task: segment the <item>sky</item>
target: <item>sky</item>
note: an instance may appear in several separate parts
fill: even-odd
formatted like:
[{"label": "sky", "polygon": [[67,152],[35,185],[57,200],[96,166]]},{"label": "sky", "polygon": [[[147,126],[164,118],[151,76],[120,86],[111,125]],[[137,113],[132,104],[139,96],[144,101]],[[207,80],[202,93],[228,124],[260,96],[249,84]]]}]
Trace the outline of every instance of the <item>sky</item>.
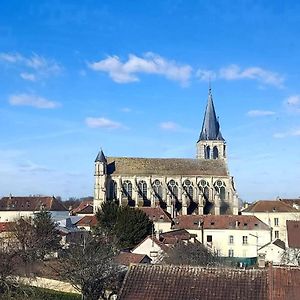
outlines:
[{"label": "sky", "polygon": [[101,148],[107,156],[161,157],[195,158],[197,141],[201,129],[210,79],[216,112],[219,117],[222,133],[227,142],[229,171],[235,180],[239,197],[246,201],[299,197],[300,157],[300,3],[296,1],[144,1],[108,1],[0,0],[0,196],[37,194],[60,195],[63,199],[93,195],[95,157]]}]

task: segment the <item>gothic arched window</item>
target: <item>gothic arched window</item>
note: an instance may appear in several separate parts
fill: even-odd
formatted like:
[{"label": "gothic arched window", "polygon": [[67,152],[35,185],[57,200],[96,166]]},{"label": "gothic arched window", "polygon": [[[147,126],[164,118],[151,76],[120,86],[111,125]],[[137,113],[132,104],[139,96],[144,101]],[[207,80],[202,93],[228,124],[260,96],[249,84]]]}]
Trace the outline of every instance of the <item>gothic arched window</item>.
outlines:
[{"label": "gothic arched window", "polygon": [[209,184],[206,180],[202,179],[201,181],[200,179],[199,185],[200,191],[201,191],[203,195],[206,200],[209,200]]},{"label": "gothic arched window", "polygon": [[155,195],[156,200],[162,200],[162,184],[157,178],[153,183],[153,188]]},{"label": "gothic arched window", "polygon": [[172,196],[176,199],[178,199],[178,186],[177,181],[176,183],[173,179],[171,180],[170,180],[168,184],[168,188],[171,193]]},{"label": "gothic arched window", "polygon": [[117,182],[113,180],[110,181],[109,190],[109,198],[110,200],[117,199]]},{"label": "gothic arched window", "polygon": [[132,198],[132,184],[129,180],[125,180],[123,183],[122,188],[123,186],[123,191],[126,197],[127,196],[128,198]]},{"label": "gothic arched window", "polygon": [[217,146],[214,146],[213,149],[213,159],[217,159],[219,155],[219,152]]},{"label": "gothic arched window", "polygon": [[187,194],[190,199],[192,200],[193,198],[193,186],[190,180],[186,179],[183,184],[183,188]]},{"label": "gothic arched window", "polygon": [[222,201],[225,200],[225,188],[226,186],[224,182],[220,180],[217,180],[214,184],[215,189],[219,194],[220,198]]},{"label": "gothic arched window", "polygon": [[206,146],[205,151],[205,159],[210,159],[210,146]]},{"label": "gothic arched window", "polygon": [[139,192],[139,196],[143,198],[144,199],[148,198],[147,197],[147,184],[146,182],[142,180],[143,181],[139,181],[138,186]]}]

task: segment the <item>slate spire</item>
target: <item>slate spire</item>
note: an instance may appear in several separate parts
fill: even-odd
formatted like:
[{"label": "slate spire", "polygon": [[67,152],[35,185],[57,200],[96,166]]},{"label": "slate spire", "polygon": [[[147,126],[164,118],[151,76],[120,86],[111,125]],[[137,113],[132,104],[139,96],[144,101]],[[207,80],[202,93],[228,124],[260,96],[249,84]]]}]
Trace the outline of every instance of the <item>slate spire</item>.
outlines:
[{"label": "slate spire", "polygon": [[220,131],[220,127],[219,122],[216,116],[211,90],[211,86],[209,84],[209,88],[208,99],[204,117],[202,128],[199,139],[198,141],[209,140],[220,140],[224,141],[224,139]]},{"label": "slate spire", "polygon": [[95,160],[95,162],[98,162],[107,163],[106,157],[105,156],[102,150],[103,149],[101,149],[98,154]]}]

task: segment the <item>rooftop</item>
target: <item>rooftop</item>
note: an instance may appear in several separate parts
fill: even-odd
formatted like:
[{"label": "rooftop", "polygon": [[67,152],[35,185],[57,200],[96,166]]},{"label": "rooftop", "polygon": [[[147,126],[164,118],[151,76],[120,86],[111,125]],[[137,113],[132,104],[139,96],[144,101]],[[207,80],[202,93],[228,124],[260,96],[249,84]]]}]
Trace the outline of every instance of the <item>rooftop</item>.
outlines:
[{"label": "rooftop", "polygon": [[107,168],[109,174],[118,175],[155,175],[159,176],[178,175],[186,176],[202,175],[227,176],[228,172],[226,164],[224,160],[189,159],[171,158],[145,158],[123,157],[107,157],[108,164]]},{"label": "rooftop", "polygon": [[288,244],[290,248],[299,248],[300,250],[300,221],[294,220],[287,220],[286,222],[287,230]]},{"label": "rooftop", "polygon": [[249,215],[181,215],[174,219],[175,225],[172,227],[175,229],[190,229],[199,230],[203,227],[205,229],[228,229],[251,230],[269,230],[269,226],[257,218],[256,216]]},{"label": "rooftop", "polygon": [[151,257],[150,259],[147,255],[141,254],[137,254],[129,252],[121,252],[116,258],[117,263],[127,266],[134,263],[150,263],[151,261]]},{"label": "rooftop", "polygon": [[242,210],[242,213],[247,212],[294,212],[298,212],[300,211],[290,205],[285,203],[284,201],[274,200],[260,200],[250,205],[246,208]]},{"label": "rooftop", "polygon": [[172,220],[170,214],[165,211],[160,207],[139,207],[139,209],[146,213],[150,220],[151,220],[154,222],[172,222]]},{"label": "rooftop", "polygon": [[95,215],[91,215],[93,216],[85,216],[80,219],[76,224],[76,226],[88,226],[92,227],[97,225],[97,219]]},{"label": "rooftop", "polygon": [[39,211],[43,209],[49,211],[68,211],[66,207],[64,206],[62,202],[54,197],[46,196],[24,196],[20,197],[10,196],[8,197],[4,197],[0,199],[0,211]]}]

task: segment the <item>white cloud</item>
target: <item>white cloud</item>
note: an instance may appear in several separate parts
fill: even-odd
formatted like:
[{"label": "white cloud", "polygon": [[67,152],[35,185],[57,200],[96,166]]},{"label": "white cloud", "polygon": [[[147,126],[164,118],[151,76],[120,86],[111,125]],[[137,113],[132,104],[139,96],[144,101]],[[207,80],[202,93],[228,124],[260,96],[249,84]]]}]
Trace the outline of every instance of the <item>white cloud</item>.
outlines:
[{"label": "white cloud", "polygon": [[55,60],[51,59],[47,59],[44,57],[35,53],[28,57],[22,55],[18,53],[0,53],[0,61],[9,65],[13,65],[18,67],[21,71],[20,76],[25,80],[35,81],[40,79],[59,74],[62,70],[62,68]]},{"label": "white cloud", "polygon": [[288,105],[292,106],[296,106],[300,105],[300,95],[295,95],[288,97],[285,102]]},{"label": "white cloud", "polygon": [[126,62],[122,62],[118,56],[108,56],[106,59],[95,62],[89,63],[88,65],[92,70],[97,71],[107,72],[112,79],[114,81],[118,83],[126,83],[139,81],[138,74],[154,74],[161,75],[171,80],[178,81],[185,86],[188,82],[191,76],[192,70],[191,66],[187,65],[178,65],[175,61],[171,61],[164,58],[154,53],[149,52],[141,57],[131,54]]},{"label": "white cloud", "polygon": [[256,66],[250,67],[243,69],[237,65],[233,64],[226,67],[220,68],[218,71],[199,69],[195,75],[201,80],[208,80],[209,78],[212,80],[216,79],[235,80],[240,80],[244,79],[255,80],[266,85],[272,85],[281,88],[283,87],[284,80],[283,76],[275,72],[264,69]]},{"label": "white cloud", "polygon": [[291,137],[296,137],[300,136],[300,129],[296,129],[294,130],[285,132],[277,133],[273,134],[273,137],[276,138],[284,138],[289,137],[293,136]]},{"label": "white cloud", "polygon": [[36,81],[37,79],[35,74],[31,73],[22,72],[24,73],[20,73],[20,77],[24,79],[25,80],[32,81]]},{"label": "white cloud", "polygon": [[57,102],[52,101],[36,95],[31,94],[27,94],[23,93],[25,94],[19,94],[11,95],[9,98],[9,103],[14,106],[31,106],[36,108],[47,109],[52,109],[57,107],[61,105]]},{"label": "white cloud", "polygon": [[167,122],[163,122],[159,124],[160,128],[167,131],[175,131],[179,129],[180,127],[179,125],[174,122],[170,121],[165,121]]},{"label": "white cloud", "polygon": [[101,117],[100,118],[88,117],[85,121],[87,126],[93,128],[99,128],[116,129],[121,128],[123,127],[121,123],[105,118]]},{"label": "white cloud", "polygon": [[251,110],[247,112],[247,115],[251,117],[267,116],[274,115],[275,113],[276,112],[265,110]]}]

